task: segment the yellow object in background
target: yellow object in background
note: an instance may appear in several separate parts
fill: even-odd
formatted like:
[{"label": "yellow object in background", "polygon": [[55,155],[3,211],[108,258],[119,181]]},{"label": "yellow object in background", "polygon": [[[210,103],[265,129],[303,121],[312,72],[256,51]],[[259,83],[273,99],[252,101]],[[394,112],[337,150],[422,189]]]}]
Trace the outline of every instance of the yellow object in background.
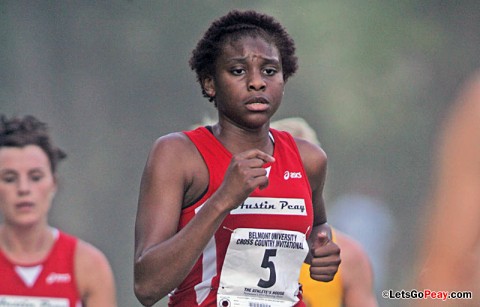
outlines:
[{"label": "yellow object in background", "polygon": [[[310,265],[304,263],[301,268],[299,281],[302,285],[303,295],[303,299],[308,307],[338,307],[342,306],[343,291],[341,277],[341,266],[339,269],[333,280],[329,282],[322,282],[311,279],[310,274]],[[332,240],[336,243],[335,229],[332,229]]]}]

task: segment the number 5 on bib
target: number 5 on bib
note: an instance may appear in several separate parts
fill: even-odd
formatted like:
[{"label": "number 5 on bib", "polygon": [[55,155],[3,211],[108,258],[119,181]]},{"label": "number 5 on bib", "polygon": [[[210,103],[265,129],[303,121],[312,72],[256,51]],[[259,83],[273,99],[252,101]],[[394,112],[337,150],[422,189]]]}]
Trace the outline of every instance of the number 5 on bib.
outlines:
[{"label": "number 5 on bib", "polygon": [[272,306],[293,306],[298,300],[298,279],[301,266],[308,252],[308,245],[304,234],[297,231],[238,228],[232,234],[222,269],[217,299],[218,306],[225,307]]}]

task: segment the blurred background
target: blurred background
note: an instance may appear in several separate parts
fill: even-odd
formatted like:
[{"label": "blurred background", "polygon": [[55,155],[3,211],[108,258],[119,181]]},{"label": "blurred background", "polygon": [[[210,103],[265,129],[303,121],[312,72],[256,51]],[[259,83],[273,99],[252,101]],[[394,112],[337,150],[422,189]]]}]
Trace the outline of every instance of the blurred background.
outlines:
[{"label": "blurred background", "polygon": [[[459,85],[480,63],[480,1],[390,1],[392,0],[290,1],[31,1],[2,0],[0,6],[0,112],[10,116],[32,114],[49,124],[56,143],[68,153],[68,159],[59,167],[60,187],[51,215],[52,224],[99,247],[110,260],[116,277],[119,307],[140,306],[133,293],[133,258],[134,226],[140,178],[148,153],[155,138],[170,132],[187,129],[207,116],[215,116],[215,108],[203,97],[188,63],[191,51],[211,21],[233,9],[254,9],[273,15],[281,22],[296,41],[299,69],[287,84],[283,104],[274,119],[295,116],[304,117],[314,128],[329,158],[329,166],[326,189],[327,211],[334,225],[350,218],[345,206],[354,204],[367,196],[381,208],[380,213],[362,216],[360,229],[377,225],[384,257],[374,264],[381,275],[377,289],[407,290],[415,271],[416,247],[421,229],[423,202],[429,183],[433,148],[440,123]],[[406,305],[408,301],[389,301],[380,298],[380,306]],[[156,306],[166,306],[164,300]]]}]

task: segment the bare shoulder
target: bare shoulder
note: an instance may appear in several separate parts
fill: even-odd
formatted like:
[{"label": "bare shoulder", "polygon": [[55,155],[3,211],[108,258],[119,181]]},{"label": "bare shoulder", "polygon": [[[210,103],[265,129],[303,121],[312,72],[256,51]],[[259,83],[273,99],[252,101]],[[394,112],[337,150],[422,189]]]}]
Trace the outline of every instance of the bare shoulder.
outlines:
[{"label": "bare shoulder", "polygon": [[456,138],[456,135],[478,135],[480,124],[480,74],[468,82],[462,87],[454,103],[447,110],[448,114],[445,122],[446,134],[448,135],[452,135],[452,138]]},{"label": "bare shoulder", "polygon": [[340,270],[342,278],[342,282],[344,291],[343,298],[343,302],[344,306],[358,306],[358,302],[362,302],[362,306],[369,307],[377,307],[378,303],[374,291],[374,281],[372,265],[368,256],[365,250],[357,241],[345,234],[336,230],[337,243],[341,250],[341,256],[342,260]]},{"label": "bare shoulder", "polygon": [[362,279],[365,283],[373,283],[373,273],[370,260],[364,248],[355,240],[344,233],[337,230],[335,232],[337,240],[337,243],[341,250],[342,264],[341,262],[342,277],[346,287],[351,285],[355,287],[355,284]]},{"label": "bare shoulder", "polygon": [[150,154],[150,158],[174,159],[179,157],[185,155],[189,156],[191,153],[196,151],[195,146],[185,134],[181,132],[175,132],[163,136],[158,138],[154,143],[151,150]]},{"label": "bare shoulder", "polygon": [[463,87],[460,91],[457,99],[455,107],[462,109],[465,113],[465,116],[471,116],[477,118],[475,119],[480,119],[480,73],[471,78]]},{"label": "bare shoulder", "polygon": [[[188,203],[202,193],[208,183],[208,170],[196,146],[185,133],[178,132],[168,134],[157,139],[154,143],[146,163],[142,182],[141,199],[143,200],[148,194],[152,196],[155,203],[159,203],[160,195],[170,195],[170,197],[175,197],[175,201],[170,198],[168,202],[177,208],[182,205],[182,201]],[[149,188],[154,190],[154,193],[148,193]]]},{"label": "bare shoulder", "polygon": [[306,170],[309,174],[323,172],[326,167],[327,161],[327,156],[324,150],[319,146],[303,139],[299,138],[294,138],[301,157],[303,163]]},{"label": "bare shoulder", "polygon": [[204,166],[203,161],[196,147],[186,134],[179,132],[174,132],[161,137],[156,140],[153,145],[147,161],[146,168],[146,172],[153,172],[160,176],[164,173],[168,173],[172,176],[175,174],[181,176],[187,182],[191,182],[193,174],[198,173],[198,169]]},{"label": "bare shoulder", "polygon": [[78,289],[84,303],[88,306],[116,306],[116,295],[114,277],[110,264],[104,253],[94,246],[82,240],[78,239],[77,247],[75,253],[75,272]]},{"label": "bare shoulder", "polygon": [[370,261],[366,252],[359,242],[352,238],[346,234],[335,229],[336,238],[337,243],[341,249],[342,253],[342,264],[346,266],[351,263],[352,265],[356,265],[360,264],[364,267],[368,268],[371,266]]},{"label": "bare shoulder", "polygon": [[76,256],[76,264],[79,268],[87,270],[90,269],[105,269],[110,270],[110,266],[108,261],[104,253],[97,248],[91,244],[79,239],[78,240],[75,256]]}]

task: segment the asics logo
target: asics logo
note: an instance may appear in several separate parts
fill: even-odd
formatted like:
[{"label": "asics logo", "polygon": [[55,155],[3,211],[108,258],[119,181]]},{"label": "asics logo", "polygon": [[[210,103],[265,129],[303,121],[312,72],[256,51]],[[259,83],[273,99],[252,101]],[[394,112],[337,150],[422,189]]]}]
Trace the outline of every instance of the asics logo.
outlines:
[{"label": "asics logo", "polygon": [[301,172],[295,172],[285,171],[284,174],[284,180],[287,180],[291,178],[292,179],[298,179],[302,178],[302,176]]},{"label": "asics logo", "polygon": [[58,273],[52,272],[47,276],[46,281],[47,284],[60,283],[69,283],[71,280],[71,275],[68,273]]}]

